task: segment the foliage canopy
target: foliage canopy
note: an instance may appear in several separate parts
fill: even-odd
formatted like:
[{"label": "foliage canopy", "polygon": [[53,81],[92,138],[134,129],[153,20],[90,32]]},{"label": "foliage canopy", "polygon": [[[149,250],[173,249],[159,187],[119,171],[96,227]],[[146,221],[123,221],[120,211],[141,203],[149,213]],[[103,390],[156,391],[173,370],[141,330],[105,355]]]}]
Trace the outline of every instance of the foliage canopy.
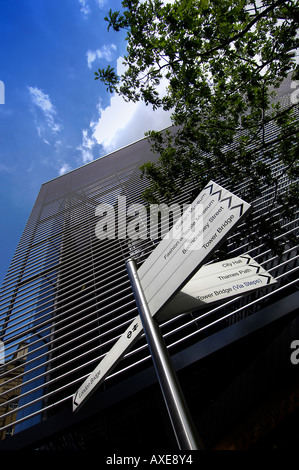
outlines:
[{"label": "foliage canopy", "polygon": [[[178,0],[166,3],[159,0],[123,0],[123,12],[110,10],[107,17],[108,27],[116,31],[127,29],[127,54],[123,60],[127,70],[119,78],[113,68],[99,69],[95,74],[95,79],[100,79],[110,92],[116,92],[129,101],[143,101],[155,109],[160,107],[171,112],[173,127],[165,132],[147,132],[154,149],[160,156],[158,163],[149,162],[141,168],[151,184],[144,196],[151,202],[156,202],[161,197],[169,200],[189,178],[196,179],[199,189],[210,179],[228,179],[232,191],[240,181],[246,181],[241,196],[250,201],[266,186],[272,187],[276,199],[285,206],[285,215],[297,202],[298,188],[295,184],[299,176],[298,155],[298,94],[285,108],[274,99],[275,90],[290,73],[295,86],[299,85],[299,67],[296,63],[296,51],[299,45],[298,25],[299,21],[299,4],[290,0]],[[286,175],[294,184],[290,185],[288,193],[280,196],[278,190],[280,182]],[[276,161],[283,165],[278,173],[274,170]]]}]

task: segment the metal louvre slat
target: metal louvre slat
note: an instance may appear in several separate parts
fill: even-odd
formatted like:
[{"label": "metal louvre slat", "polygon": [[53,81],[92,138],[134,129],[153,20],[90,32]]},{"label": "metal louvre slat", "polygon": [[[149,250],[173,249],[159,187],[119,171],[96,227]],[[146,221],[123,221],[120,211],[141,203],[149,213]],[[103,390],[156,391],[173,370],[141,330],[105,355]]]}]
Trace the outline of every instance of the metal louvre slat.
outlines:
[{"label": "metal louvre slat", "polygon": [[[168,346],[170,350],[185,339],[188,339],[192,336],[198,335],[199,333],[221,321],[231,316],[237,312],[233,312],[213,322],[206,325],[200,329],[198,329],[192,334],[184,338],[173,343]],[[43,407],[43,411],[45,411],[61,404],[70,400],[73,395],[69,395],[60,400],[52,405]],[[109,378],[115,377],[131,368],[133,368],[135,364],[128,365],[129,366],[109,375],[106,380],[109,381]],[[25,418],[20,419],[15,421],[15,424],[17,424],[27,420],[28,419],[41,413],[40,411],[30,414]],[[68,384],[68,386],[76,384],[83,381],[89,374],[84,375],[75,381]],[[30,405],[34,404],[41,400],[41,399],[36,399],[19,408],[23,409]],[[42,399],[48,396],[51,396],[62,389],[57,389],[56,391],[44,395]],[[138,363],[146,361],[150,359],[150,355],[147,355]],[[0,430],[4,430],[11,427],[10,423],[9,425],[3,426]],[[3,417],[13,414],[13,410],[11,412],[4,414]],[[296,280],[289,284],[293,284],[297,282]],[[286,288],[288,286],[284,286],[280,289]],[[38,388],[31,390],[35,392]],[[6,402],[8,403],[14,400],[11,400]],[[170,335],[171,334],[165,335],[166,337]],[[97,359],[100,360],[101,356]],[[146,348],[146,346],[143,347]]]},{"label": "metal louvre slat", "polygon": [[[153,157],[145,140],[88,165],[43,186],[20,241],[3,285],[0,309],[0,338],[4,343],[6,358],[0,370],[0,437],[13,427],[15,433],[30,425],[31,419],[45,419],[58,413],[61,407],[69,408],[72,395],[101,359],[113,345],[136,315],[137,311],[125,268],[125,260],[134,254],[139,266],[157,245],[153,240],[97,240],[94,230],[98,219],[94,210],[102,201],[115,207],[117,196],[126,196],[127,204],[142,203],[141,193],[146,186],[146,180],[140,178],[139,165]],[[298,266],[298,246],[289,240],[281,257],[275,255],[266,247],[261,238],[259,244],[252,247],[246,233],[249,229],[244,221],[227,239],[228,256],[249,254],[277,279],[277,283],[269,288],[236,297],[219,305],[207,308],[203,311],[182,314],[161,323],[161,329],[170,352],[183,350],[187,345],[196,343],[217,329],[229,328],[232,324],[258,312],[261,305],[269,305],[278,296],[291,289],[296,290]],[[143,334],[140,339],[106,379],[105,387],[134,374],[137,368],[150,366],[150,354]],[[255,234],[259,238],[254,226],[265,214],[276,195],[276,188],[281,194],[289,185],[285,178],[278,187],[263,193],[254,202],[253,225],[250,229],[250,235]],[[283,233],[275,238],[298,234],[299,219],[283,220],[282,207],[275,203],[271,215],[281,222]],[[181,206],[190,203],[190,194],[196,187],[196,181],[189,181],[172,200]],[[268,140],[276,137],[276,130],[269,125]],[[276,166],[276,174],[283,173],[284,168]],[[84,172],[84,184],[80,185],[80,175]],[[101,168],[105,169],[105,176],[101,177]],[[228,181],[219,181],[225,188]],[[113,163],[109,169],[109,157]],[[118,162],[121,168],[115,172]],[[17,402],[17,408],[9,409]]]},{"label": "metal louvre slat", "polygon": [[[204,328],[208,328],[208,324],[207,326]],[[233,313],[232,313],[229,315],[233,315]],[[82,378],[82,380],[84,376],[85,377],[84,375]],[[196,334],[196,333],[197,332],[193,333]],[[30,401],[29,404],[31,403]],[[133,368],[133,365],[132,366]]]}]

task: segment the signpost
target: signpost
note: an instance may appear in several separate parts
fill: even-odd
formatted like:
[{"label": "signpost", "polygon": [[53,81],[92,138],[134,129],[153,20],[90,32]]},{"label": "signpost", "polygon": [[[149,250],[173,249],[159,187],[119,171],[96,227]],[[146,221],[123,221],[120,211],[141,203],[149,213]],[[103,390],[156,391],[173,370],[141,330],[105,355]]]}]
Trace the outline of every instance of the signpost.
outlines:
[{"label": "signpost", "polygon": [[[172,228],[138,270],[138,277],[141,283],[151,316],[156,314],[163,305],[171,299],[206,261],[225,239],[233,229],[245,216],[251,208],[249,204],[211,180],[204,189],[184,212]],[[73,396],[73,411],[77,411],[96,390],[119,361],[134,344],[143,331],[140,315],[138,315],[106,355]]]},{"label": "signpost", "polygon": [[139,278],[135,261],[132,259],[127,261],[126,266],[140,316],[147,341],[153,361],[157,376],[162,392],[179,448],[186,450],[198,450],[203,448],[201,441],[198,437],[180,386],[161,332],[157,323],[149,310],[147,301]]},{"label": "signpost", "polygon": [[[152,317],[161,307],[175,295],[201,265],[210,257],[212,253],[228,235],[236,224],[240,222],[250,209],[250,205],[217,184],[211,181],[193,202],[139,269],[138,274]],[[139,314],[74,395],[73,402],[73,410],[76,411],[97,388],[125,354],[133,345],[142,333],[142,324]],[[195,213],[198,220],[194,220]]]},{"label": "signpost", "polygon": [[265,287],[277,282],[274,278],[252,258],[248,255],[244,255],[201,267],[198,271],[173,299],[163,308],[158,312],[157,317],[159,321],[184,313],[202,308],[210,304],[224,300],[235,296],[242,295],[253,290]]},{"label": "signpost", "polygon": [[[156,314],[158,310],[178,292],[181,288],[206,261],[227,237],[236,225],[241,221],[251,208],[249,204],[214,182],[210,181],[206,187],[198,196],[159,244],[138,270],[138,274],[152,315]],[[198,213],[200,224],[194,219],[193,215],[200,206]]]},{"label": "signpost", "polygon": [[107,376],[115,367],[121,358],[129,351],[140,336],[142,332],[142,324],[139,314],[116,342],[109,352],[108,352],[76,392],[73,397],[73,411],[78,411],[79,409],[104,380]]}]

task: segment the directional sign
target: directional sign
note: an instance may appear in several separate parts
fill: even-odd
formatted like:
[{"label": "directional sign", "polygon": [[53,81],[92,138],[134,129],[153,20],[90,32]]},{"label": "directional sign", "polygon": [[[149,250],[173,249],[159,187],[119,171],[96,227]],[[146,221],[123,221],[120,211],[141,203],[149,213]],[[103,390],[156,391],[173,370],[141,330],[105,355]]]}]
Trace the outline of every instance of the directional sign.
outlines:
[{"label": "directional sign", "polygon": [[[151,314],[155,315],[164,304],[171,299],[206,261],[248,212],[252,206],[211,180],[204,189],[182,215],[139,269],[138,274]],[[140,336],[142,331],[141,319],[138,315],[128,328],[85,381],[73,397],[73,411],[77,410],[98,387],[109,373]]]},{"label": "directional sign", "polygon": [[201,267],[198,271],[173,299],[163,308],[158,312],[157,317],[159,321],[184,313],[202,308],[210,304],[236,296],[267,286],[277,282],[274,278],[252,258],[247,254],[242,256],[233,258]]},{"label": "directional sign", "polygon": [[158,310],[178,292],[181,288],[206,261],[219,246],[250,209],[250,205],[217,184],[211,181],[184,213],[169,233],[165,236],[157,247],[138,270],[138,274],[152,315],[155,315]]},{"label": "directional sign", "polygon": [[115,367],[119,361],[134,344],[139,337],[142,331],[142,323],[139,314],[133,321],[124,333],[116,342],[112,348],[104,357],[98,365],[87,378],[78,390],[73,397],[73,411],[77,411],[85,401],[98,387]]}]

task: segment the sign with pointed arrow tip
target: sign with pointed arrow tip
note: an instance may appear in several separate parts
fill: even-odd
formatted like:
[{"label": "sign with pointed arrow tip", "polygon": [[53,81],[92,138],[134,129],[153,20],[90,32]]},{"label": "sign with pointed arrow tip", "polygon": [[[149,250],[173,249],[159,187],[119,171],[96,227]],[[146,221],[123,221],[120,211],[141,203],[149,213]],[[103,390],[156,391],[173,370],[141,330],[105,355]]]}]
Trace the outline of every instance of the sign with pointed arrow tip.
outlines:
[{"label": "sign with pointed arrow tip", "polygon": [[277,282],[272,276],[249,255],[244,255],[201,267],[198,271],[173,299],[163,308],[158,312],[157,317],[158,321],[162,321],[183,313],[187,313],[193,310],[198,310],[214,303],[245,294],[250,292],[273,284]]},{"label": "sign with pointed arrow tip", "polygon": [[[213,253],[248,213],[251,209],[250,205],[229,191],[211,180],[204,189],[190,205],[138,270],[138,274],[152,317],[169,301],[174,297],[204,263],[210,258]],[[113,369],[119,361],[134,344],[143,331],[141,320],[138,314],[124,333],[85,381],[73,396],[73,411],[77,411],[91,394],[95,391]]]},{"label": "sign with pointed arrow tip", "polygon": [[[249,204],[214,182],[210,182],[185,212],[169,233],[160,243],[139,269],[138,273],[152,316],[180,290],[203,264],[210,258],[212,254],[221,244],[241,221],[251,208]],[[180,237],[184,225],[184,236]],[[198,215],[193,216],[197,211],[199,207]],[[195,224],[197,229],[192,230]],[[196,218],[199,218],[196,226]]]}]

